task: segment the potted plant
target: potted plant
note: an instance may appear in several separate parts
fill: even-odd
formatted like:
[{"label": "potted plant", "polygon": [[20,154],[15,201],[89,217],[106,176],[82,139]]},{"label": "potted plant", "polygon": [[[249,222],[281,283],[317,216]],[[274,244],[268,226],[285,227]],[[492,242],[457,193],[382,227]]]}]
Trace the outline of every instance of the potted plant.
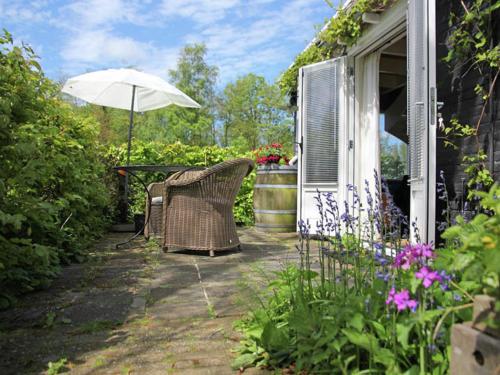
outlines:
[{"label": "potted plant", "polygon": [[255,159],[258,165],[256,179],[256,183],[254,187],[254,204],[255,224],[258,229],[271,232],[296,232],[297,183],[297,171],[296,167],[288,165],[289,159],[282,145],[278,143],[272,143],[272,144],[261,147],[254,151]]},{"label": "potted plant", "polygon": [[267,145],[259,147],[254,153],[258,167],[262,169],[267,167],[268,168],[276,168],[281,165],[288,165],[289,160],[284,151],[282,144],[278,143],[272,143],[271,145]]}]

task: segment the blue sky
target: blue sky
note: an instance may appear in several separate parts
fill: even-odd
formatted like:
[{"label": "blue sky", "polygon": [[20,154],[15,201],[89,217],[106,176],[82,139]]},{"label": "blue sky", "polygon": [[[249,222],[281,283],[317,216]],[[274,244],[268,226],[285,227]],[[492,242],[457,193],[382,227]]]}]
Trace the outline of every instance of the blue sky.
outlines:
[{"label": "blue sky", "polygon": [[29,43],[41,58],[42,66],[49,77],[57,80],[85,72],[104,68],[133,66],[141,70],[167,78],[167,69],[175,67],[179,50],[187,43],[204,42],[208,49],[207,61],[220,67],[219,87],[241,75],[252,72],[263,75],[272,82],[293,60],[294,56],[302,50],[312,38],[316,29],[334,12],[324,0],[130,0],[78,0],[68,1],[52,0],[14,1],[0,0],[0,28],[5,28],[14,34],[15,40]]}]

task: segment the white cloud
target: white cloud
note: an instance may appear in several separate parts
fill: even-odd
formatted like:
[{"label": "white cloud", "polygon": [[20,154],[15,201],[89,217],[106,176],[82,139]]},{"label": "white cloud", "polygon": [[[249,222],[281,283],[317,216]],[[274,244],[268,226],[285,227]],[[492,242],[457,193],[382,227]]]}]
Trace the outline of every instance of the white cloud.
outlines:
[{"label": "white cloud", "polygon": [[149,72],[165,76],[168,69],[174,67],[178,52],[178,48],[160,48],[150,43],[146,43],[138,41],[130,37],[114,35],[111,31],[103,30],[96,30],[94,31],[85,31],[72,38],[61,50],[61,55],[66,62],[66,69],[72,71],[84,68],[93,70],[104,67],[118,67],[133,66]]},{"label": "white cloud", "polygon": [[232,9],[241,4],[241,0],[163,0],[160,10],[161,14],[168,17],[182,17],[191,19],[200,25],[205,25],[213,23],[224,18],[229,10]]},{"label": "white cloud", "polygon": [[121,0],[75,0],[60,8],[59,15],[55,21],[61,26],[71,29],[87,29],[97,27],[109,27],[116,24],[121,23],[144,26],[154,24],[153,14],[149,12],[145,12],[140,3],[131,1]]},{"label": "white cloud", "polygon": [[42,1],[40,5],[35,2],[28,4],[24,4],[20,2],[4,1],[0,0],[0,18],[2,18],[14,20],[19,23],[24,22],[40,22],[46,20],[52,16],[51,12],[47,10],[42,10],[46,3]]},{"label": "white cloud", "polygon": [[[287,46],[293,43],[301,43],[305,46],[314,35],[314,27],[309,20],[319,13],[326,14],[329,10],[324,0],[292,0],[284,2],[280,8],[271,11],[263,5],[273,0],[261,0],[261,4],[252,1],[251,6],[241,6],[233,9],[219,22],[208,25],[197,24],[199,32],[190,34],[186,38],[186,42],[204,42],[208,48],[210,60],[220,66],[221,77],[223,82],[250,71],[257,71],[262,74],[268,68],[284,62],[286,67],[293,57],[290,53]],[[196,23],[198,19],[193,16],[192,20]]]}]

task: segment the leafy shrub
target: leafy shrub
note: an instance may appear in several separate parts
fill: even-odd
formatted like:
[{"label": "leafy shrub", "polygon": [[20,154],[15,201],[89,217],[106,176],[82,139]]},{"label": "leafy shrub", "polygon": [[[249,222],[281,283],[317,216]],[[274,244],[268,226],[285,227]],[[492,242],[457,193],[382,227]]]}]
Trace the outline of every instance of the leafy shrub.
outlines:
[{"label": "leafy shrub", "polygon": [[[148,164],[198,166],[206,167],[214,165],[230,159],[242,157],[254,158],[250,153],[242,153],[231,147],[226,148],[215,146],[195,146],[178,143],[166,144],[159,142],[146,142],[133,139],[130,161],[132,165]],[[234,215],[237,223],[245,225],[253,224],[253,187],[255,179],[254,170],[244,181],[235,202]],[[139,213],[143,212],[145,206],[144,189],[136,179],[130,178],[131,190],[132,212]],[[118,147],[112,146],[108,151],[108,158],[115,165],[125,165],[127,148],[125,144]],[[161,173],[145,173],[139,175],[147,184],[164,180],[165,176]]]},{"label": "leafy shrub", "polygon": [[0,267],[0,307],[5,307],[14,295],[47,285],[57,273],[60,263],[83,258],[85,249],[106,224],[107,210],[109,198],[103,179],[105,168],[100,158],[102,151],[96,142],[97,124],[88,118],[77,116],[58,97],[58,87],[44,76],[32,50],[28,46],[14,47],[11,35],[7,31],[0,38]]},{"label": "leafy shrub", "polygon": [[[297,247],[300,257],[299,265],[290,265],[270,283],[261,305],[236,324],[245,335],[238,349],[239,355],[233,364],[236,369],[257,365],[278,368],[291,366],[298,373],[404,373],[413,374],[424,373],[443,374],[448,372],[450,344],[449,330],[452,324],[471,318],[471,303],[462,302],[470,297],[470,285],[457,270],[455,275],[442,268],[441,250],[433,250],[429,244],[404,244],[402,240],[405,218],[399,213],[387,191],[381,192],[379,186],[372,196],[366,181],[366,200],[362,202],[355,186],[349,186],[350,198],[340,206],[331,193],[318,193],[316,200],[320,218],[317,224],[315,242],[310,235],[310,225],[306,222],[299,222],[301,237]],[[498,228],[493,219],[482,218],[481,222],[493,224],[489,229]],[[487,199],[490,210],[493,202]]]},{"label": "leafy shrub", "polygon": [[[480,198],[480,212],[468,222],[463,216],[456,217],[456,224],[450,227],[444,232],[443,237],[447,242],[446,248],[442,250],[436,262],[439,266],[448,268],[450,272],[460,276],[456,286],[470,295],[479,294],[487,294],[497,299],[495,310],[500,313],[500,188],[499,184],[494,184],[488,192],[475,192],[476,197]],[[490,320],[486,323],[493,327],[500,328],[499,320]]]}]

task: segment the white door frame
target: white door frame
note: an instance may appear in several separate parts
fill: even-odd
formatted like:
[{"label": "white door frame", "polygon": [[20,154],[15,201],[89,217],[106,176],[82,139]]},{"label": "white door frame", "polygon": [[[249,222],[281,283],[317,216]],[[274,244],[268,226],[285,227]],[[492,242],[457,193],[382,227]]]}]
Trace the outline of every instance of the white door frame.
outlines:
[{"label": "white door frame", "polygon": [[[437,107],[436,72],[436,41],[435,0],[408,0],[408,19],[413,20],[414,24],[408,26],[409,39],[408,70],[409,83],[414,83],[412,88],[409,84],[408,101],[409,108],[408,127],[411,142],[412,136],[419,141],[412,146],[421,146],[410,150],[410,222],[414,222],[418,232],[410,225],[411,241],[433,242],[435,235],[435,205],[436,183],[436,117]],[[411,37],[412,31],[416,38]],[[412,153],[415,159],[411,159]]]},{"label": "white door frame", "polygon": [[[349,142],[354,145],[354,152],[350,153],[348,164],[353,168],[353,180],[358,185],[358,189],[362,188],[363,181],[360,180],[359,172],[356,167],[357,160],[361,155],[361,151],[358,146],[360,137],[359,131],[360,117],[359,93],[361,88],[360,80],[355,77],[361,77],[360,60],[371,53],[387,46],[407,33],[407,13],[408,1],[400,0],[389,9],[381,15],[380,22],[368,29],[356,44],[347,51],[349,64],[348,69],[355,72],[354,77],[353,89],[349,90],[349,128],[351,132],[349,136]],[[429,92],[428,103],[432,102],[428,115],[429,132],[426,141],[427,153],[426,168],[427,174],[425,186],[425,201],[427,209],[424,219],[425,223],[421,223],[420,236],[422,241],[430,242],[434,240],[435,222],[435,186],[436,122],[435,118],[436,112],[436,83],[435,20],[435,0],[417,0],[424,1],[428,4],[427,11],[427,22],[429,27],[428,72]],[[410,215],[410,222],[413,213],[411,210]]]},{"label": "white door frame", "polygon": [[348,56],[352,56],[349,60],[352,64],[350,68],[354,72],[353,83],[353,89],[349,91],[350,97],[349,101],[350,105],[351,115],[349,119],[349,129],[351,129],[352,141],[354,148],[350,155],[352,160],[352,180],[354,185],[356,185],[361,194],[364,189],[364,180],[367,179],[371,182],[374,177],[372,173],[368,176],[363,176],[359,166],[362,161],[363,154],[361,134],[361,119],[362,113],[361,102],[363,86],[363,65],[362,60],[369,55],[386,47],[405,36],[406,30],[406,1],[400,1],[381,15],[381,19],[379,23],[370,27],[363,35],[360,39],[357,44],[348,50]]}]

